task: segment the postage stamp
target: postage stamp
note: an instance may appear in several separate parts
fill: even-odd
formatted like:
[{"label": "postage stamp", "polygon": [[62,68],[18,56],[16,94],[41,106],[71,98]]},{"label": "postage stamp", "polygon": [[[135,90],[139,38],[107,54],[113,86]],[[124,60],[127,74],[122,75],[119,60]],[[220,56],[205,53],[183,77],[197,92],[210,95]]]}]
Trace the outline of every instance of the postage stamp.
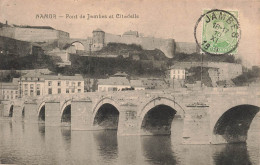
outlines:
[{"label": "postage stamp", "polygon": [[195,32],[196,33],[199,22],[201,21],[203,22],[202,33],[202,40],[200,44],[199,44],[197,40],[197,36],[195,33],[195,37],[197,43],[201,50],[202,51],[209,54],[219,54],[217,55],[226,54],[236,54],[237,52],[237,48],[241,35],[241,31],[239,27],[238,16],[238,12],[236,11],[228,11],[215,9],[213,10],[204,10],[202,15],[198,21],[195,27]]}]

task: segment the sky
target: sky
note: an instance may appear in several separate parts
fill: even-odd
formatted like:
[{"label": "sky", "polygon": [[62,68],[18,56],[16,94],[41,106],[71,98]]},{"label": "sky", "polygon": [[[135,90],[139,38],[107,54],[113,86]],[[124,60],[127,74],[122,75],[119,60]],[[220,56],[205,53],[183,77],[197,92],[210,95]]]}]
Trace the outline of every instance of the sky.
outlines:
[{"label": "sky", "polygon": [[[106,32],[120,35],[129,30],[136,30],[142,33],[146,36],[151,36],[163,38],[172,38],[179,42],[195,42],[194,35],[194,28],[197,21],[205,9],[220,9],[230,11],[238,11],[239,15],[239,20],[241,31],[241,39],[239,44],[237,57],[242,58],[245,65],[260,65],[260,0],[195,0],[191,1],[185,0],[94,0],[8,0],[0,0],[0,22],[4,22],[7,20],[9,24],[43,26],[50,26],[54,28],[68,32],[72,38],[84,38],[91,37],[93,29],[100,28]],[[36,14],[57,14],[57,19],[36,19]],[[136,14],[140,18],[115,18],[116,13],[125,15],[132,14]],[[106,15],[106,18],[87,19],[87,14],[94,15]],[[66,14],[73,16],[77,15],[77,19],[66,18]],[[84,19],[79,18],[80,15],[86,15]],[[112,18],[108,18],[111,15],[115,16]]]}]

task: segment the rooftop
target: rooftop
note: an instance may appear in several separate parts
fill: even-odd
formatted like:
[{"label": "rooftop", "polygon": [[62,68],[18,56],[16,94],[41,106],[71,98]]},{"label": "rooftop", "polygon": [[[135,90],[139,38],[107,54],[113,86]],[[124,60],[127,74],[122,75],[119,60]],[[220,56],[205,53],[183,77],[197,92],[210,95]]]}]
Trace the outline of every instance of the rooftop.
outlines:
[{"label": "rooftop", "polygon": [[24,28],[28,28],[41,29],[50,29],[54,30],[55,29],[49,26],[36,26],[22,25],[15,25],[15,24],[12,26],[17,27]]},{"label": "rooftop", "polygon": [[104,32],[102,29],[98,28],[94,30],[92,31],[94,32]]},{"label": "rooftop", "polygon": [[111,77],[108,79],[99,79],[98,82],[99,85],[130,85],[130,84],[129,80],[124,77]]},{"label": "rooftop", "polygon": [[36,72],[32,73],[30,72],[25,75],[21,77],[30,78],[43,78],[45,80],[74,80],[79,81],[77,80],[84,81],[83,77],[81,75],[77,74],[73,76],[69,76],[57,75],[44,75],[44,74],[40,72]]},{"label": "rooftop", "polygon": [[127,77],[129,75],[124,72],[117,72],[117,73],[111,76],[112,77]]}]

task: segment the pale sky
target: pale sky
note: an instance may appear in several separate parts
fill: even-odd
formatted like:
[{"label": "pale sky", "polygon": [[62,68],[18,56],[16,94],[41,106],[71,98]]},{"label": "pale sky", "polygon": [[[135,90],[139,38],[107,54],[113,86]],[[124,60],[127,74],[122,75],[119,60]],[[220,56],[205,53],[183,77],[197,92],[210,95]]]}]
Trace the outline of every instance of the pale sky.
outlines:
[{"label": "pale sky", "polygon": [[[166,38],[172,38],[180,42],[195,42],[194,35],[194,26],[201,15],[204,9],[220,9],[230,11],[237,10],[239,13],[239,20],[242,35],[238,49],[238,56],[242,57],[245,62],[260,66],[260,0],[249,0],[245,1],[239,0],[188,0],[105,0],[20,0],[0,0],[0,22],[5,22],[7,19],[9,24],[43,26],[52,26],[53,28],[69,32],[72,38],[85,38],[92,35],[93,29],[100,28],[106,32],[116,34],[121,34],[126,31],[131,30],[136,30],[142,33],[146,36],[152,36]],[[136,14],[140,17],[136,19],[127,18],[129,19],[110,18],[102,19],[79,19],[80,14],[86,15],[89,14],[93,15],[97,14],[106,15],[112,15],[121,14],[125,15],[132,14]],[[57,15],[57,19],[36,19],[36,14],[49,14]],[[66,14],[74,15],[78,15],[78,19],[65,19]],[[58,16],[65,16],[60,19]]]}]

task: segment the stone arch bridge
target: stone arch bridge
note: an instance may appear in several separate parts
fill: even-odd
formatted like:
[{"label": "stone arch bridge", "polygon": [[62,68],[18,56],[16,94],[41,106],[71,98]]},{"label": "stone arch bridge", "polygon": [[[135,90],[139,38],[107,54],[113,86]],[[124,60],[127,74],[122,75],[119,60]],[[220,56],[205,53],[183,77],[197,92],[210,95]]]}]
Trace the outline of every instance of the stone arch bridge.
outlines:
[{"label": "stone arch bridge", "polygon": [[2,107],[4,110],[4,115],[11,117],[15,121],[22,120],[29,123],[35,123],[44,122],[46,126],[57,126],[70,124],[72,130],[89,130],[112,129],[117,129],[118,135],[148,135],[171,134],[171,127],[172,121],[182,117],[184,123],[182,136],[184,144],[213,144],[239,142],[245,142],[247,138],[247,132],[254,117],[259,112],[260,102],[259,98],[260,94],[256,88],[226,88],[216,89],[212,88],[196,91],[190,91],[186,90],[178,91],[129,91],[109,92],[105,93],[101,92],[69,95],[68,94],[47,96],[34,99],[29,98],[22,100],[10,102],[2,102]]}]

